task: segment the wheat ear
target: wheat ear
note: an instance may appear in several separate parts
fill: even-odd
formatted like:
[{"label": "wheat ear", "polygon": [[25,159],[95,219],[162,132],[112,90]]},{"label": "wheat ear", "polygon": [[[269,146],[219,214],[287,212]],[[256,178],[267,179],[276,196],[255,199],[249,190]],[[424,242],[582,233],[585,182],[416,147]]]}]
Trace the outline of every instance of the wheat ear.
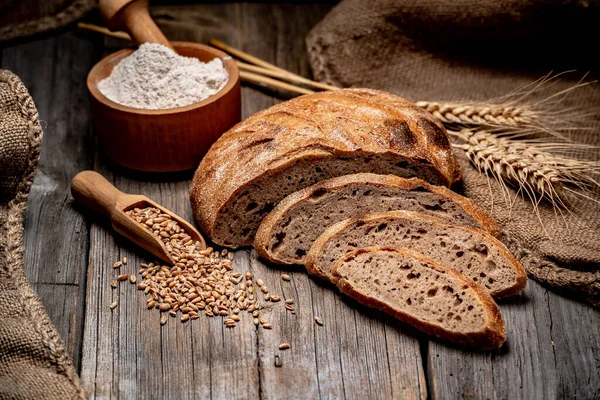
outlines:
[{"label": "wheat ear", "polygon": [[[563,101],[575,90],[595,82],[594,81],[584,82],[585,76],[576,84],[566,89],[553,91],[553,85],[559,82],[559,78],[562,74],[553,75],[549,74],[530,84],[520,87],[504,96],[482,102],[442,102],[420,101],[415,104],[419,107],[430,112],[449,129],[459,130],[463,128],[476,129],[484,129],[489,132],[507,134],[513,137],[524,137],[545,133],[568,141],[572,139],[564,136],[564,132],[572,132],[583,129],[580,125],[580,120],[586,116],[586,111],[562,107]],[[540,92],[549,93],[545,97],[536,100],[531,97],[539,97]]]},{"label": "wheat ear", "polygon": [[431,113],[444,124],[450,124],[496,126],[505,126],[514,127],[520,124],[527,125],[533,124],[538,118],[537,113],[528,106],[508,106],[492,104],[462,103],[448,103],[420,101],[415,104]]},{"label": "wheat ear", "polygon": [[499,137],[488,132],[464,129],[458,132],[450,131],[450,135],[459,139],[463,142],[453,146],[463,149],[474,166],[481,172],[486,172],[498,182],[510,200],[507,184],[518,188],[517,195],[522,192],[530,198],[537,212],[537,207],[542,199],[548,200],[557,209],[567,209],[567,194],[577,195],[593,201],[599,202],[592,197],[590,191],[600,185],[592,176],[600,172],[600,161],[580,160],[553,154],[549,150],[561,152],[577,150],[585,145],[559,142],[557,143],[521,140],[515,140],[508,137]]}]

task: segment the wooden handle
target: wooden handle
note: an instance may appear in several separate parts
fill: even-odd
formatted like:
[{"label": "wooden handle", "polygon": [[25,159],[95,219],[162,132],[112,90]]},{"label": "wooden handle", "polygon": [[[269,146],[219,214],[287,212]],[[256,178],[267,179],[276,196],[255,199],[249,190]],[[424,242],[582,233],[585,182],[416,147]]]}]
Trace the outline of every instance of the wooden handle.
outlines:
[{"label": "wooden handle", "polygon": [[112,217],[118,199],[126,195],[115,187],[99,173],[92,171],[82,171],[73,178],[71,185],[71,191],[75,200],[89,208],[110,217]]},{"label": "wooden handle", "polygon": [[148,10],[148,0],[100,0],[99,5],[100,11],[108,26],[112,30],[123,30],[129,33],[135,42],[139,45],[146,43],[158,43],[166,46],[172,48],[168,40],[161,31],[152,19]]}]

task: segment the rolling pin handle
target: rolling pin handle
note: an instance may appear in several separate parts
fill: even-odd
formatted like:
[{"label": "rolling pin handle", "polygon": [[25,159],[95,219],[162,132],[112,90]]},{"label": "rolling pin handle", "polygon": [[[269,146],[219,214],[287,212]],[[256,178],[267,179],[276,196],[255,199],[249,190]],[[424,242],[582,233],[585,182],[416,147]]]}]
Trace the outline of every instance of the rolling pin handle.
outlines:
[{"label": "rolling pin handle", "polygon": [[135,42],[139,45],[146,43],[157,43],[172,48],[168,40],[155,23],[149,13],[148,8],[148,0],[99,0],[99,7],[101,14],[111,30],[122,30],[127,31]]}]

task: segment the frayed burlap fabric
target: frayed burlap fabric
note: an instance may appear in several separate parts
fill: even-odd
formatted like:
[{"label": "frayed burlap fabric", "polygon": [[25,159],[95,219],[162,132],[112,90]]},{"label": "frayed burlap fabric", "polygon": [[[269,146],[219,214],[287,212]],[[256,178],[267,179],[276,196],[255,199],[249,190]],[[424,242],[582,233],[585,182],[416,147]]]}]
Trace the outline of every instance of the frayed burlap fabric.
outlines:
[{"label": "frayed burlap fabric", "polygon": [[0,69],[0,399],[68,399],[85,398],[79,379],[72,365],[63,343],[48,317],[38,297],[27,282],[24,273],[23,220],[27,197],[33,181],[40,153],[42,131],[34,103],[27,90],[16,76],[8,71]]},{"label": "frayed burlap fabric", "polygon": [[0,42],[7,41],[30,36],[43,32],[50,31],[70,24],[83,16],[95,6],[96,0],[0,0]]},{"label": "frayed burlap fabric", "polygon": [[[575,85],[584,72],[591,71],[588,81],[593,79],[599,63],[593,49],[598,47],[597,25],[600,15],[600,3],[596,0],[569,1],[547,0],[418,0],[343,0],[309,34],[307,42],[312,68],[316,79],[341,87],[368,87],[390,91],[413,101],[481,101],[504,95],[552,71],[575,69],[582,72],[568,74],[548,88],[554,93]],[[530,202],[512,191],[514,206],[508,206],[498,185],[472,167],[461,151],[456,150],[463,169],[465,193],[493,214],[505,232],[504,241],[525,266],[530,276],[546,285],[560,289],[600,307],[600,208],[598,203],[581,199],[573,201],[570,207],[571,213],[558,214],[546,203],[540,204],[540,216],[546,231],[542,227]],[[600,89],[597,83],[573,91],[552,113],[573,107],[582,109],[588,116],[578,122],[591,129],[575,133],[578,140],[591,145],[600,145]],[[600,160],[600,150],[588,149],[588,157]],[[548,94],[541,87],[538,99]]]}]

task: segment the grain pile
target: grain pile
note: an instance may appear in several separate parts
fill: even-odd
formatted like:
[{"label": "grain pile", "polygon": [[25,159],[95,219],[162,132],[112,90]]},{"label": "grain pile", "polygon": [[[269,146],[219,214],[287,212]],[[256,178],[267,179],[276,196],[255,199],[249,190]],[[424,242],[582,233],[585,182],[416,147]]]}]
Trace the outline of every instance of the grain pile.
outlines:
[{"label": "grain pile", "polygon": [[[138,290],[143,290],[148,297],[146,301],[149,309],[158,309],[162,313],[161,324],[166,324],[169,315],[173,317],[180,317],[182,322],[199,318],[201,312],[210,317],[223,316],[225,327],[235,327],[240,320],[239,314],[244,312],[252,314],[254,324],[270,330],[271,326],[262,313],[264,303],[269,302],[276,303],[281,301],[281,297],[272,293],[262,279],[254,279],[251,272],[242,273],[234,270],[232,265],[233,253],[215,251],[211,248],[203,249],[200,242],[192,240],[182,227],[168,215],[153,207],[135,208],[125,213],[161,239],[176,262],[175,266],[168,266],[157,262],[141,265],[139,272],[141,280],[137,286]],[[123,282],[128,280],[132,283],[136,282],[135,275],[121,274],[117,279]],[[293,299],[286,299],[285,308],[294,314]],[[115,269],[126,263],[125,259],[114,264]],[[111,308],[117,307],[113,302]],[[116,287],[115,281],[111,287]]]}]

